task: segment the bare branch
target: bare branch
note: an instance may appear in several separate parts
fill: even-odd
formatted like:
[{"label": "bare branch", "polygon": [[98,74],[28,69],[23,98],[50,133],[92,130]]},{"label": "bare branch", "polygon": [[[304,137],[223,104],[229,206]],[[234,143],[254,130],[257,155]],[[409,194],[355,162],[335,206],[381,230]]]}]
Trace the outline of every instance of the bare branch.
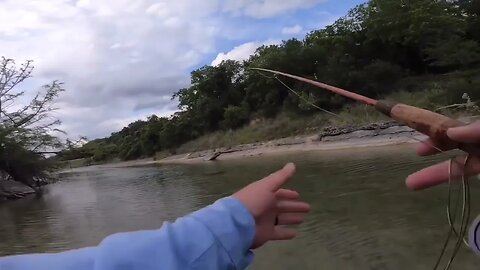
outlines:
[{"label": "bare branch", "polygon": [[48,172],[54,166],[51,161],[45,158],[44,154],[55,154],[65,146],[55,134],[63,131],[58,128],[61,122],[50,114],[58,108],[53,106],[55,100],[63,90],[63,84],[56,81],[42,87],[27,104],[22,104],[21,99],[26,92],[18,89],[19,85],[31,76],[33,69],[32,61],[27,61],[18,67],[15,64],[14,60],[3,57],[0,60],[0,171],[8,175],[15,181],[20,182],[34,189],[38,193],[40,183],[49,177]]}]

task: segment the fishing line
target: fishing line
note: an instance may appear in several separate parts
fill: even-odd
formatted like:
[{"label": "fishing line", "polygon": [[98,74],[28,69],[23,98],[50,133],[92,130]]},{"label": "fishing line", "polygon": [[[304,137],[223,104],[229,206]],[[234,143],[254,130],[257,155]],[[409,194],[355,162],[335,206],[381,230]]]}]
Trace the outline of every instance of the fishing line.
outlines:
[{"label": "fishing line", "polygon": [[[462,238],[463,241],[466,246],[469,247],[468,241],[465,236],[465,231],[463,235],[462,235],[455,229],[454,224],[456,213],[458,206],[459,198],[463,185],[467,189],[464,196],[468,196],[466,199],[470,200],[470,188],[468,180],[465,175],[466,166],[470,158],[470,155],[467,155],[465,159],[464,164],[455,159],[450,159],[449,163],[448,172],[449,177],[448,184],[448,195],[447,202],[448,202],[446,211],[447,213],[447,218],[451,231],[448,233],[454,233],[456,237]],[[455,205],[455,211],[452,219],[451,209],[452,185],[452,167],[454,161],[463,168],[462,173],[462,186],[460,186],[457,192],[457,199]],[[446,153],[442,149],[427,141],[423,141],[413,136],[410,136],[412,139],[428,145],[429,146],[441,153]],[[468,207],[468,218],[466,218],[467,222],[469,221],[470,217],[470,202],[464,202],[462,209]],[[463,221],[463,215],[462,218]]]},{"label": "fishing line", "polygon": [[292,92],[298,97],[308,104],[312,106],[317,109],[334,116],[342,118],[338,115],[334,113],[320,107],[311,102],[299,94],[294,90],[282,81],[275,75],[275,79],[278,81],[288,89]]},{"label": "fishing line", "polygon": [[[447,250],[449,242],[451,241],[452,233],[457,239],[453,251],[444,269],[445,270],[449,270],[458,253],[462,243],[467,247],[470,248],[466,236],[467,229],[470,219],[471,212],[470,187],[468,179],[465,172],[467,164],[471,157],[471,155],[467,154],[463,163],[453,158],[449,160],[448,171],[448,193],[446,211],[449,228],[446,239],[443,245],[439,256],[432,270],[437,270]],[[453,187],[453,172],[452,168],[454,162],[461,166],[461,185],[456,192],[455,206],[452,215],[452,195],[454,194]],[[460,198],[462,196],[462,206],[460,230],[459,232],[455,227],[455,222],[457,217]],[[410,138],[422,143],[426,144],[441,153],[445,153],[446,152],[428,141],[423,141],[410,134]]]},{"label": "fishing line", "polygon": [[[449,228],[449,232],[433,269],[437,270],[446,253],[449,244],[453,234],[457,239],[446,266],[442,269],[446,270],[450,269],[463,243],[468,247],[470,246],[466,239],[466,235],[471,213],[470,187],[468,179],[466,175],[466,168],[471,156],[467,154],[463,163],[453,158],[449,160],[448,169],[448,193],[446,211]],[[377,104],[375,100],[341,89],[310,80],[308,83],[316,85],[320,87],[328,89],[338,94],[349,97],[362,102],[368,105],[372,105]],[[308,100],[304,98],[285,83],[278,78],[277,74],[283,75],[303,81],[309,81],[300,77],[278,72],[272,77],[267,76],[259,72],[263,76],[269,78],[274,78],[290,91],[307,103],[315,108],[332,115],[343,118],[336,114],[319,107]],[[452,209],[452,198],[455,192],[453,190],[453,162],[458,164],[461,171],[461,184],[456,192],[456,197],[453,210]],[[454,227],[457,220],[460,197],[462,202],[460,224],[458,230]],[[416,140],[425,143],[441,153],[445,152],[428,141],[422,141],[412,136],[410,137]],[[259,70],[270,71],[265,69],[254,68]]]},{"label": "fishing line", "polygon": [[[455,203],[455,208],[452,217],[451,212],[452,179],[453,181],[452,173],[453,163],[456,159],[451,159],[449,162],[448,172],[449,176],[448,183],[447,216],[450,228],[440,254],[433,269],[436,270],[440,264],[446,252],[448,245],[453,233],[458,238],[450,257],[444,269],[449,270],[463,242],[468,247],[470,246],[465,238],[471,211],[470,204],[470,186],[467,178],[465,174],[466,168],[471,155],[467,155],[462,166],[461,185],[457,192],[458,196]],[[462,194],[462,205],[461,220],[459,232],[456,231],[455,224],[460,198],[460,194]]]},{"label": "fishing line", "polygon": [[[448,197],[447,201],[449,202],[448,205],[450,205],[451,200],[452,188],[451,182],[452,175],[451,177],[452,171],[452,165],[454,161],[458,163],[459,165],[464,166],[466,165],[460,163],[454,159],[449,160],[448,176],[449,174],[448,187]],[[458,234],[456,230],[453,226],[453,221],[451,221],[455,218],[452,219],[450,207],[447,207],[447,217],[449,224],[449,225],[454,233],[458,236]],[[423,141],[412,136],[409,138],[411,138],[418,141],[418,142],[426,144],[441,153],[444,153],[444,151],[438,147],[433,144],[428,142],[429,141]],[[465,238],[464,239],[464,242],[468,247],[469,245]],[[461,187],[459,187],[458,194],[459,195],[460,195]],[[457,207],[459,198],[457,198],[456,207]]]},{"label": "fishing line", "polygon": [[[446,239],[442,247],[441,252],[434,266],[433,270],[437,270],[447,250],[449,242],[451,241],[452,233],[457,239],[453,251],[444,269],[445,270],[450,269],[452,264],[458,253],[462,243],[467,247],[471,248],[466,237],[467,229],[470,219],[471,212],[470,187],[468,179],[465,172],[467,164],[471,157],[468,153],[463,163],[453,158],[449,160],[448,173],[448,193],[446,211],[449,228]],[[452,209],[452,195],[454,194],[453,187],[453,171],[452,169],[454,162],[460,166],[461,166],[461,184],[456,192],[456,197],[453,210]],[[458,232],[455,226],[455,222],[457,217],[460,198],[462,196],[462,206],[460,230]],[[410,138],[419,142],[426,144],[441,153],[445,153],[446,152],[428,141],[423,141],[410,134]]]},{"label": "fishing line", "polygon": [[276,74],[275,74],[272,76],[271,77],[266,75],[259,71],[257,71],[258,73],[259,74],[264,77],[270,79],[275,79],[290,91],[296,95],[297,97],[301,99],[308,104],[321,111],[329,114],[334,116],[343,118],[338,115],[334,113],[320,107],[311,102],[305,98],[281,80],[280,80]]}]

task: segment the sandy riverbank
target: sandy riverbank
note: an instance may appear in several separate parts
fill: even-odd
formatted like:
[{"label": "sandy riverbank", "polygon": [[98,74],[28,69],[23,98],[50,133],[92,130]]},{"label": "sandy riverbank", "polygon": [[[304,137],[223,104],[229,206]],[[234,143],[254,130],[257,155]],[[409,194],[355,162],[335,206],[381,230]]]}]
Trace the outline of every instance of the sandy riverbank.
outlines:
[{"label": "sandy riverbank", "polygon": [[[143,166],[159,164],[185,164],[215,162],[210,160],[216,156],[215,160],[224,160],[241,159],[258,156],[280,155],[289,153],[311,151],[341,150],[365,147],[378,147],[396,145],[417,143],[425,138],[425,136],[405,126],[391,123],[383,123],[381,124],[373,124],[360,127],[328,128],[317,134],[292,137],[265,142],[240,145],[232,147],[207,150],[170,156],[159,160],[154,160],[153,158],[91,166],[87,167],[73,169],[73,171],[91,170],[97,168],[111,168]],[[64,171],[72,171],[72,169],[68,169]]]},{"label": "sandy riverbank", "polygon": [[[342,127],[340,128],[334,127],[326,128],[316,134],[299,136],[263,142],[242,145],[226,148],[222,148],[175,155],[158,160],[154,160],[153,158],[85,167],[75,169],[75,171],[80,170],[88,170],[96,168],[108,168],[140,166],[159,164],[181,164],[214,162],[210,159],[221,160],[239,159],[258,156],[277,155],[295,152],[312,151],[322,151],[341,150],[359,148],[374,148],[378,147],[418,143],[427,137],[406,126],[393,122],[377,123],[361,126]],[[475,117],[466,117],[459,119],[467,124],[479,119]]]},{"label": "sandy riverbank", "polygon": [[[342,128],[330,127],[325,128],[317,134],[280,139],[267,142],[242,145],[229,148],[214,149],[179,155],[172,156],[156,161],[150,161],[148,162],[154,164],[183,163],[194,163],[207,162],[214,157],[218,160],[238,159],[266,155],[285,154],[291,152],[313,151],[340,150],[359,148],[366,147],[371,148],[396,145],[419,143],[428,137],[402,124],[395,122],[387,122],[385,123],[375,123],[362,126],[340,127]],[[480,116],[466,116],[457,119],[465,123],[470,123],[480,120]]]},{"label": "sandy riverbank", "polygon": [[315,135],[301,136],[294,137],[270,141],[269,142],[241,145],[229,148],[215,149],[191,153],[172,156],[156,161],[151,160],[144,164],[190,163],[209,162],[208,160],[218,155],[215,160],[224,160],[246,158],[256,156],[282,154],[291,152],[312,151],[337,150],[366,147],[377,147],[393,145],[417,143],[427,137],[403,125],[387,124],[378,124],[352,129],[336,130]]},{"label": "sandy riverbank", "polygon": [[327,128],[317,134],[292,137],[264,142],[240,145],[228,148],[213,149],[170,156],[156,161],[152,158],[123,162],[113,163],[68,169],[63,170],[62,172],[77,172],[99,168],[111,168],[143,166],[159,164],[185,164],[215,162],[210,160],[216,156],[215,160],[223,160],[240,159],[258,156],[263,156],[285,154],[294,152],[313,151],[340,150],[367,147],[378,147],[405,144],[417,143],[425,138],[425,136],[405,126],[392,123],[381,123],[377,124],[372,124],[359,127]]}]

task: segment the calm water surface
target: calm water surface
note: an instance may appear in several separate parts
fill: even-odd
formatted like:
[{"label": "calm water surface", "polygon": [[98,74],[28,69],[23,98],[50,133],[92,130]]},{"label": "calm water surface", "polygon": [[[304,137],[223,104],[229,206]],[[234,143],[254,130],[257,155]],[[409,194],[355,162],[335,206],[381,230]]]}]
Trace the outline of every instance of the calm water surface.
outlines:
[{"label": "calm water surface", "polygon": [[[292,160],[297,164],[298,172],[289,186],[300,191],[304,199],[312,204],[313,210],[300,230],[300,236],[294,241],[269,244],[257,252],[255,262],[251,269],[431,269],[443,243],[447,231],[445,213],[446,188],[442,187],[422,192],[410,192],[404,186],[405,177],[416,170],[437,161],[443,157],[417,158],[409,147],[394,147],[369,150],[364,149],[330,152],[314,152],[271,157],[259,157],[246,160],[211,163],[202,165],[167,165],[137,168],[89,168],[63,175],[63,181],[50,186],[43,199],[28,199],[0,204],[0,256],[36,252],[53,252],[98,244],[104,237],[117,232],[158,228],[164,221],[171,220],[207,205],[252,181],[261,178]],[[479,269],[480,259],[473,256],[469,250],[463,249],[452,269]],[[480,198],[474,195],[479,193],[479,186],[473,182],[473,215],[480,213]]]}]

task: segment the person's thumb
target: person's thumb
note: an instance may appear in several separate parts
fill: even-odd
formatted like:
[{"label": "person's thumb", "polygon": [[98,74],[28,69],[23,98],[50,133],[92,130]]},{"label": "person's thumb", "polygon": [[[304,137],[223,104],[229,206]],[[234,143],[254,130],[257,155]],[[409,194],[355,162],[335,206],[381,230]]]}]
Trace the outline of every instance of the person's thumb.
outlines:
[{"label": "person's thumb", "polygon": [[453,128],[448,129],[447,131],[447,135],[453,140],[458,142],[471,143],[476,143],[480,142],[480,122],[476,122],[469,125]]},{"label": "person's thumb", "polygon": [[294,174],[296,170],[295,165],[292,163],[287,163],[282,169],[275,172],[262,180],[263,184],[267,185],[269,190],[274,191],[276,191],[282,187]]}]

